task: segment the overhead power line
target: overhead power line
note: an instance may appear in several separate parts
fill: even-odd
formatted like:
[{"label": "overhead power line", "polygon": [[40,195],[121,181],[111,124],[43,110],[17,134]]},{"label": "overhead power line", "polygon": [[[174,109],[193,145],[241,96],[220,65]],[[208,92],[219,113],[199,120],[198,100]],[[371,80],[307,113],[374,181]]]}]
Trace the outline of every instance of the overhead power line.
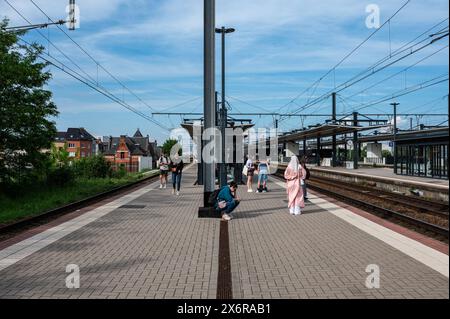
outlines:
[{"label": "overhead power line", "polygon": [[[108,70],[99,62],[85,49],[66,32],[61,27],[57,26],[59,30],[63,33],[87,56],[99,67],[104,71],[114,80],[121,86],[136,98],[144,105],[150,109],[150,110],[154,111],[154,108],[147,103],[143,100],[115,76]],[[51,21],[54,22],[48,14],[44,11],[32,0],[29,1],[44,15]]]},{"label": "overhead power line", "polygon": [[[60,61],[56,58],[45,52],[41,54],[40,53],[39,58],[60,70],[75,79],[98,92],[116,103],[122,106],[138,115],[154,124],[167,131],[171,131],[169,129],[158,122],[151,117],[144,113],[138,110],[116,96],[107,90],[103,88],[103,89],[91,83],[85,78],[77,72],[72,69]],[[20,37],[17,38],[29,46],[33,45]],[[51,61],[49,57],[57,62]],[[49,58],[44,57],[46,54]]]},{"label": "overhead power line", "polygon": [[336,70],[339,66],[368,41],[377,33],[381,30],[401,11],[406,7],[411,0],[408,0],[386,21],[377,29],[376,29],[365,39],[339,61],[335,66],[330,69],[310,86],[295,97],[291,101],[280,107],[280,110],[289,105],[293,102],[299,98],[313,87],[318,85],[323,79]]}]

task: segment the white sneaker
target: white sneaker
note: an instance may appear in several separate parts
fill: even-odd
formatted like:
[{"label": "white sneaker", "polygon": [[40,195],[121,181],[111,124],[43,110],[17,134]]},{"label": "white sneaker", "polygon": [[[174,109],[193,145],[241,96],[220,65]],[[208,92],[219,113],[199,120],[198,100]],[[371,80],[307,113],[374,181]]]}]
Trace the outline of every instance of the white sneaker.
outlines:
[{"label": "white sneaker", "polygon": [[166,183],[165,185],[164,183],[164,189],[168,188],[167,187]]},{"label": "white sneaker", "polygon": [[247,189],[249,190],[246,192],[251,193],[254,191],[252,189]]},{"label": "white sneaker", "polygon": [[228,214],[223,214],[222,216],[222,220],[228,221],[232,219]]},{"label": "white sneaker", "polygon": [[178,192],[177,190],[176,195],[179,196],[180,194],[179,190]]},{"label": "white sneaker", "polygon": [[297,215],[301,215],[301,212],[300,207],[296,206],[298,207],[295,207],[294,213],[297,217]]},{"label": "white sneaker", "polygon": [[294,208],[291,207],[290,210],[290,215],[294,215],[295,211],[294,213]]},{"label": "white sneaker", "polygon": [[159,188],[162,189],[163,187],[163,185],[161,183]]}]

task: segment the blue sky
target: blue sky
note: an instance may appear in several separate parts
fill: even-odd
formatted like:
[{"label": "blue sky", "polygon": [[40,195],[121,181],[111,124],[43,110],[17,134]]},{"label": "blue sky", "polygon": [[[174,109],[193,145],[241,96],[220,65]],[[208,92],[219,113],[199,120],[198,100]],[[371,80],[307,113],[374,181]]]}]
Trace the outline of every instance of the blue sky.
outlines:
[{"label": "blue sky", "polygon": [[[310,86],[375,30],[366,28],[366,6],[373,3],[379,5],[382,24],[406,1],[378,1],[344,0],[340,1],[284,0],[248,1],[216,0],[216,26],[236,27],[236,32],[227,37],[227,93],[233,112],[277,111]],[[203,0],[132,1],[118,0],[101,0],[97,1],[77,0],[80,11],[81,28],[68,33],[109,71],[156,111],[202,112],[202,100],[198,99],[175,109],[171,106],[202,96],[203,72],[202,58],[203,52]],[[388,27],[382,29],[313,89],[280,111],[292,112],[312,99],[332,90],[334,86],[344,82],[438,23],[444,21],[435,31],[448,26],[448,2],[443,0],[412,0],[390,23],[390,40]],[[58,129],[64,130],[68,127],[84,127],[95,136],[133,134],[136,128],[162,142],[170,133],[129,111],[51,66],[54,75],[49,85],[60,113],[56,121]],[[339,93],[338,113],[348,113],[364,104],[442,75],[448,77],[448,37],[434,44],[353,86]],[[100,69],[98,73],[96,65],[55,27],[40,32],[47,36],[88,74],[101,85],[140,111],[150,115],[152,110],[128,93]],[[399,112],[416,112],[447,113],[448,81],[395,99],[400,103]],[[46,22],[47,18],[28,0],[8,0],[32,23]],[[68,1],[34,0],[53,19],[66,18],[65,7]],[[27,24],[4,1],[0,0],[0,15],[9,17],[13,26]],[[330,113],[331,99],[307,108],[306,113]],[[292,117],[279,122],[282,131],[301,127],[301,119]],[[364,109],[362,113],[390,112],[390,100]],[[154,116],[157,121],[170,128],[178,126],[181,117]],[[272,117],[252,117],[258,127],[272,127]],[[25,37],[47,46],[49,42],[34,30]],[[75,69],[73,65],[50,45],[50,54]],[[438,124],[448,118],[424,117],[421,123]],[[389,80],[370,88],[374,84],[416,63],[417,64]],[[217,76],[220,77],[220,42],[217,38]],[[324,118],[307,118],[304,125],[320,123]],[[403,118],[398,120],[403,127],[409,126],[409,119]],[[254,106],[237,101],[233,97],[248,102]],[[220,92],[219,77],[216,84]]]}]

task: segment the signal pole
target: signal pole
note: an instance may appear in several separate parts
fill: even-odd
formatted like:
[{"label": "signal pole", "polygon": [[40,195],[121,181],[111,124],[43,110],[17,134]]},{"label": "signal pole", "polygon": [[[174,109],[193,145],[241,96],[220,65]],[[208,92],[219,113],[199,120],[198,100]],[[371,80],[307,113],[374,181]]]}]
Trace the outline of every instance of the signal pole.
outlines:
[{"label": "signal pole", "polygon": [[394,109],[393,112],[393,146],[394,168],[394,174],[397,174],[397,147],[396,143],[397,127],[397,106],[401,103],[395,102],[389,104],[392,105]]}]

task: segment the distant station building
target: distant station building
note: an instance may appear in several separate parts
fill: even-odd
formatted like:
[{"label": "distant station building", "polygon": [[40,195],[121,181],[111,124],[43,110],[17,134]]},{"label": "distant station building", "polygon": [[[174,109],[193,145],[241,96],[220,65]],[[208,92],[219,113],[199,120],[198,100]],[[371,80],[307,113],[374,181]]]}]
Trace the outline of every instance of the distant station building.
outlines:
[{"label": "distant station building", "polygon": [[62,149],[66,147],[69,154],[69,159],[78,159],[86,157],[90,157],[97,154],[99,150],[98,146],[98,142],[96,138],[89,133],[86,129],[82,128],[68,128],[66,132],[63,131],[57,132],[54,142],[56,148]]},{"label": "distant station building", "polygon": [[[359,133],[363,131],[375,130],[378,126],[370,126],[366,127],[345,125],[325,124],[302,130],[298,130],[279,136],[279,150],[282,156],[280,161],[287,161],[284,157],[288,158],[293,155],[307,155],[311,162],[318,166],[343,166],[347,168],[356,169],[359,165],[382,166],[392,167],[395,174],[440,179],[448,179],[448,149],[449,127],[437,127],[427,128],[422,126],[420,130],[398,131],[395,137],[392,132],[383,134],[378,133],[365,135]],[[382,142],[395,146],[392,152],[396,152],[396,161],[389,159],[389,166],[382,154],[383,146]],[[336,161],[333,165],[333,154],[331,138],[334,135],[340,137],[336,139]],[[348,144],[352,149],[352,161],[348,161]],[[367,154],[362,155],[363,144]]]},{"label": "distant station building", "polygon": [[103,154],[106,160],[110,162],[115,170],[122,167],[129,172],[138,172],[147,169],[155,168],[158,155],[157,141],[150,141],[148,134],[145,138],[138,128],[133,137],[122,135],[119,137],[115,137],[109,136],[103,137]]},{"label": "distant station building", "polygon": [[448,154],[449,132],[448,128],[441,128],[424,130],[400,134],[397,137],[396,147],[397,155],[397,165],[396,170],[397,174],[423,177],[448,179]]}]

